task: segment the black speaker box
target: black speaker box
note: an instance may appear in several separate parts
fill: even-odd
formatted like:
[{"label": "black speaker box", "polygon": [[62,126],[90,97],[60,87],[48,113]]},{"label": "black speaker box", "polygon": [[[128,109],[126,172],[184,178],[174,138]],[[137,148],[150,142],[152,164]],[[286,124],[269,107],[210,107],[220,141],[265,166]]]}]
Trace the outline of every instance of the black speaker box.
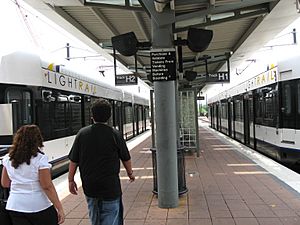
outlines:
[{"label": "black speaker box", "polygon": [[200,29],[194,28],[189,28],[188,32],[187,43],[190,50],[194,52],[201,52],[207,49],[212,39],[213,35],[213,31],[211,30]]},{"label": "black speaker box", "polygon": [[195,80],[197,75],[197,72],[191,71],[185,71],[185,76],[186,80],[191,81]]},{"label": "black speaker box", "polygon": [[138,49],[137,47],[138,45],[138,41],[133,31],[128,33],[112,37],[111,39],[114,50],[115,49],[121,54],[125,56],[131,56],[135,55]]}]

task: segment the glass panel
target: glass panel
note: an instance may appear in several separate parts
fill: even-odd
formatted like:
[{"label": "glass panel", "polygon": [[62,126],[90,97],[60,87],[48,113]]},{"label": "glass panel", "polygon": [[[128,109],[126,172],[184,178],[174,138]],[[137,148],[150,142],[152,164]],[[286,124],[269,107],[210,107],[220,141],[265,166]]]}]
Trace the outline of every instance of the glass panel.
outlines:
[{"label": "glass panel", "polygon": [[23,93],[23,114],[24,112],[23,117],[23,124],[31,124],[32,122],[32,109],[31,100],[31,96],[30,92],[26,91],[24,92]]},{"label": "glass panel", "polygon": [[25,91],[17,89],[9,89],[6,93],[6,101],[13,104],[13,115],[14,119],[13,120],[14,126],[14,130],[18,129],[20,126],[33,123],[32,112],[31,94],[29,91]]},{"label": "glass panel", "polygon": [[180,91],[179,93],[180,109],[180,140],[181,144],[185,146],[188,149],[195,149],[197,150],[198,143],[197,142],[197,129],[196,118],[197,114],[195,105],[196,103],[195,98],[195,94],[194,90],[190,90],[186,91]]},{"label": "glass panel", "polygon": [[132,107],[131,103],[124,103],[124,119],[123,130],[124,138],[127,139],[133,136],[133,114]]},{"label": "glass panel", "polygon": [[284,111],[286,115],[290,115],[292,111],[291,98],[291,88],[289,84],[285,84],[284,86],[283,95],[283,103]]},{"label": "glass panel", "polygon": [[300,113],[300,84],[298,80],[297,89],[297,94],[298,92],[297,96],[297,100],[298,106],[297,109],[299,115]]},{"label": "glass panel", "polygon": [[84,118],[85,116],[84,121],[85,119],[84,124],[86,126],[90,124],[92,124],[91,115],[92,117],[90,109],[91,105],[91,98],[88,96],[87,95],[84,99]]},{"label": "glass panel", "polygon": [[111,106],[111,117],[109,118],[107,122],[109,126],[113,126],[113,106],[114,108],[113,104],[113,100],[107,100],[110,102]]},{"label": "glass panel", "polygon": [[138,109],[138,122],[139,126],[138,124],[139,132],[141,132],[143,131],[143,121],[142,110],[142,106],[139,106]]},{"label": "glass panel", "polygon": [[121,102],[115,102],[114,107],[114,124],[115,122],[114,126],[115,128],[121,131],[121,123],[122,107]]},{"label": "glass panel", "polygon": [[54,119],[55,123],[53,123],[53,129],[56,131],[66,129],[68,127],[67,124],[67,117],[66,119],[67,111],[67,103],[63,103],[55,102],[54,105]]},{"label": "glass panel", "polygon": [[18,90],[10,89],[12,90],[8,90],[6,95],[7,99],[8,104],[9,103],[16,102],[20,102],[22,100],[22,96],[20,91]]},{"label": "glass panel", "polygon": [[82,125],[81,105],[81,103],[70,103],[71,111],[71,122],[72,134],[75,134],[81,129]]},{"label": "glass panel", "polygon": [[6,94],[6,97],[7,103],[12,103],[13,109],[13,127],[15,133],[19,127],[22,126],[22,95],[20,90],[13,89],[9,89]]}]

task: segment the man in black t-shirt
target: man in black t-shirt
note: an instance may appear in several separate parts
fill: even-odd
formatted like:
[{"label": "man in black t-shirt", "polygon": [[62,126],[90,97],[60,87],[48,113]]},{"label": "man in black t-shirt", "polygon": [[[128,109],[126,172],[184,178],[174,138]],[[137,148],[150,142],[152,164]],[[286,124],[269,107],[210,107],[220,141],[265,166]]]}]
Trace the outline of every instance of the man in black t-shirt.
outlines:
[{"label": "man in black t-shirt", "polygon": [[91,108],[94,124],[83,128],[79,131],[75,139],[69,155],[70,162],[69,169],[69,191],[73,194],[77,195],[77,185],[74,180],[74,176],[78,167],[79,167],[83,190],[87,200],[90,219],[93,225],[123,225],[123,216],[122,193],[119,175],[120,169],[120,159],[126,170],[130,181],[135,181],[131,164],[131,158],[125,142],[120,132],[106,124],[111,115],[111,105],[107,100],[99,99],[93,103]]}]

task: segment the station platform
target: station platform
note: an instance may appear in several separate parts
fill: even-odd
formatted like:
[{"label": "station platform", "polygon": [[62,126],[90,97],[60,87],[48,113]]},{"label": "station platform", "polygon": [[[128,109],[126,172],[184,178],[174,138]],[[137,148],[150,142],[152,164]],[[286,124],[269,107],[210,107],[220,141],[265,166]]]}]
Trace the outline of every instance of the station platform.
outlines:
[{"label": "station platform", "polygon": [[[200,158],[193,154],[185,155],[186,177],[188,192],[179,198],[179,207],[172,209],[159,209],[157,196],[152,193],[153,187],[152,163],[150,147],[151,143],[151,136],[130,150],[136,179],[134,183],[129,183],[124,168],[121,172],[123,195],[125,225],[300,225],[300,199],[299,188],[300,176],[271,160],[239,144],[212,130],[201,119],[199,132],[200,142]],[[62,200],[66,215],[65,225],[89,225],[87,206],[81,187],[77,196],[66,194],[67,186],[64,186],[64,192],[58,191]]]}]

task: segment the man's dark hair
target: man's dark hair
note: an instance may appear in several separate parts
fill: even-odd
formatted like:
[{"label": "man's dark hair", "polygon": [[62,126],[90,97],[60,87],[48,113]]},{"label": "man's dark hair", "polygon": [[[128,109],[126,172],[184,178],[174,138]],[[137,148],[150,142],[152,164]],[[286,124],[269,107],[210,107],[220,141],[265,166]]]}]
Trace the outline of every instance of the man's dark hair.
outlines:
[{"label": "man's dark hair", "polygon": [[95,122],[107,122],[108,120],[111,116],[111,104],[107,100],[100,98],[99,98],[92,104],[91,109],[92,115],[94,119]]}]

